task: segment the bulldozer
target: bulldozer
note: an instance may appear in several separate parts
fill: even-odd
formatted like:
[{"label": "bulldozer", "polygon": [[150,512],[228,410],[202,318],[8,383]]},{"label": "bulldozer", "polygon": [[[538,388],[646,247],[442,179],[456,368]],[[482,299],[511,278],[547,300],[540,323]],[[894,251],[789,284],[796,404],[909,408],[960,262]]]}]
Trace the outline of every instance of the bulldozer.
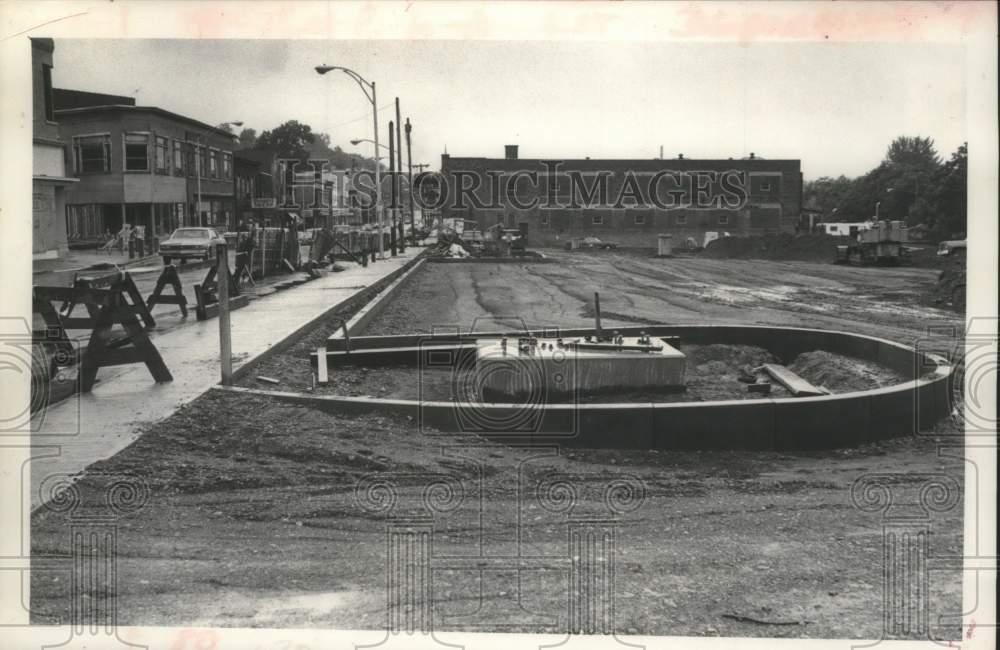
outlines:
[{"label": "bulldozer", "polygon": [[905,244],[908,243],[908,233],[904,221],[876,221],[871,229],[859,232],[854,243],[836,246],[835,264],[868,265],[889,265],[893,266],[909,263],[909,252]]}]

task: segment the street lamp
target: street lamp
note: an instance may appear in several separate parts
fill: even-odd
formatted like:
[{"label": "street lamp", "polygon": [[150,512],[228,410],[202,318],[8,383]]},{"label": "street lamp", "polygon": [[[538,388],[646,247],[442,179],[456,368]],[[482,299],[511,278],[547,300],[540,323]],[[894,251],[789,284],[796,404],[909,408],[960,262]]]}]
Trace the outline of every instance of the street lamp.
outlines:
[{"label": "street lamp", "polygon": [[361,143],[365,142],[375,144],[380,147],[388,150],[388,147],[385,145],[375,143],[372,139],[352,139],[349,143],[355,146]]},{"label": "street lamp", "polygon": [[[196,139],[197,146],[195,154],[197,191],[196,204],[196,211],[199,226],[205,225],[201,223],[201,206],[202,202],[201,179],[201,160],[200,149],[203,145],[205,134],[197,134]],[[228,126],[242,127],[243,123],[241,120],[221,123],[217,128],[221,129]],[[234,212],[235,210],[235,202],[236,198],[234,193]]]},{"label": "street lamp", "polygon": [[372,105],[373,111],[374,146],[375,156],[375,182],[376,190],[375,207],[379,233],[378,237],[379,255],[380,259],[384,259],[384,249],[382,227],[380,173],[380,161],[378,137],[378,125],[376,91],[375,82],[369,82],[356,72],[347,68],[339,66],[329,66],[325,65],[315,66],[316,73],[323,75],[331,71],[338,70],[343,72],[352,78],[361,88]]}]

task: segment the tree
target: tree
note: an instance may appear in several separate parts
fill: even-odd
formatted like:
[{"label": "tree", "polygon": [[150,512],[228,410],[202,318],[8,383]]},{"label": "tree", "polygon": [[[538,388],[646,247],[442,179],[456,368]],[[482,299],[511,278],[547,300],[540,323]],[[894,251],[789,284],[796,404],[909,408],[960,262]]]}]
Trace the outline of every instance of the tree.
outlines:
[{"label": "tree", "polygon": [[919,137],[899,136],[891,143],[886,152],[885,161],[892,164],[913,167],[925,167],[936,168],[942,163],[935,149],[933,139]]},{"label": "tree", "polygon": [[836,178],[828,177],[821,177],[813,181],[806,182],[803,189],[803,197],[805,206],[815,209],[820,210],[827,220],[839,220],[845,203],[851,192],[856,181],[842,175]]},{"label": "tree", "polygon": [[265,130],[259,137],[254,148],[261,150],[269,150],[273,152],[280,158],[305,160],[309,158],[309,147],[316,141],[316,136],[309,125],[302,124],[295,120],[290,120],[271,130]]},{"label": "tree", "polygon": [[249,148],[272,151],[279,158],[293,158],[305,162],[310,159],[329,161],[328,170],[374,169],[374,160],[357,154],[345,152],[339,145],[334,145],[328,134],[313,131],[311,126],[291,120],[271,130],[266,130],[257,137],[254,129],[245,129],[240,135],[241,141],[254,142]]},{"label": "tree", "polygon": [[934,146],[934,141],[930,138],[899,136],[891,143],[886,152],[883,177],[885,188],[883,193],[880,197],[886,210],[887,219],[906,219],[911,226],[925,221],[928,216],[926,212],[929,201],[920,201],[922,193],[926,193],[931,182],[941,168],[941,160]]},{"label": "tree", "polygon": [[239,143],[241,148],[246,149],[250,149],[254,148],[257,142],[258,138],[256,130],[251,128],[244,128],[239,135]]},{"label": "tree", "polygon": [[963,143],[952,155],[949,161],[942,165],[933,179],[928,191],[929,201],[927,226],[936,237],[945,239],[962,236],[967,232],[967,143]]},{"label": "tree", "polygon": [[966,194],[967,158],[965,145],[959,147],[949,162],[942,164],[932,139],[918,136],[899,136],[887,148],[883,161],[864,175],[853,179],[824,177],[805,183],[803,189],[804,206],[822,210],[826,221],[861,221],[874,217],[878,205],[878,218],[888,220],[906,220],[911,226],[923,223],[941,237],[964,232],[966,225]]}]

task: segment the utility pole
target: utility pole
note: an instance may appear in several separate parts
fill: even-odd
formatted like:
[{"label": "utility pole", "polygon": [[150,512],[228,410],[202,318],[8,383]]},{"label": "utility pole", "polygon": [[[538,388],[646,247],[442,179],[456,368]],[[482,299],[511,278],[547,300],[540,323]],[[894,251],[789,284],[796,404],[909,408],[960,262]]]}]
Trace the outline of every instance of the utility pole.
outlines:
[{"label": "utility pole", "polygon": [[409,118],[407,117],[405,125],[405,129],[407,149],[408,179],[409,208],[410,214],[410,218],[411,236],[415,238],[415,221],[413,195],[412,172],[411,125]]},{"label": "utility pole", "polygon": [[422,163],[418,163],[420,164],[416,164],[412,165],[418,169],[418,174],[421,173],[426,168],[430,167],[430,164]]},{"label": "utility pole", "polygon": [[[401,191],[401,186],[398,182],[398,178],[402,173],[402,146],[401,135],[402,127],[399,97],[395,97],[396,121],[396,145],[397,163],[396,168],[397,172],[397,186],[399,186]],[[398,238],[400,252],[405,252],[404,223],[402,205],[398,209],[399,217],[397,226],[399,231]],[[398,196],[401,205],[402,197]]]},{"label": "utility pole", "polygon": [[216,247],[217,283],[218,309],[220,342],[221,380],[222,385],[231,385],[233,374],[231,344],[230,303],[229,290],[230,283],[227,246],[223,244]]},{"label": "utility pole", "polygon": [[390,244],[391,256],[395,257],[397,254],[396,231],[396,223],[397,187],[395,169],[395,148],[394,125],[393,121],[389,121],[389,167],[391,195],[391,199],[389,209],[391,215],[390,238]]}]

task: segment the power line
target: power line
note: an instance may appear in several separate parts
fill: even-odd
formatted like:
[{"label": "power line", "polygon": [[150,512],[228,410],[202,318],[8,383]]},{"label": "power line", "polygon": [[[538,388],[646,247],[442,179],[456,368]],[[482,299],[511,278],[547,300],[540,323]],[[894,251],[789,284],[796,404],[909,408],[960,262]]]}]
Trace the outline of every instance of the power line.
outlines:
[{"label": "power line", "polygon": [[[339,127],[357,122],[364,119],[371,119],[367,114],[341,123],[340,123],[329,126],[328,129],[334,129]],[[379,107],[378,106],[378,110],[383,110],[395,105],[391,102],[383,106]]]}]

